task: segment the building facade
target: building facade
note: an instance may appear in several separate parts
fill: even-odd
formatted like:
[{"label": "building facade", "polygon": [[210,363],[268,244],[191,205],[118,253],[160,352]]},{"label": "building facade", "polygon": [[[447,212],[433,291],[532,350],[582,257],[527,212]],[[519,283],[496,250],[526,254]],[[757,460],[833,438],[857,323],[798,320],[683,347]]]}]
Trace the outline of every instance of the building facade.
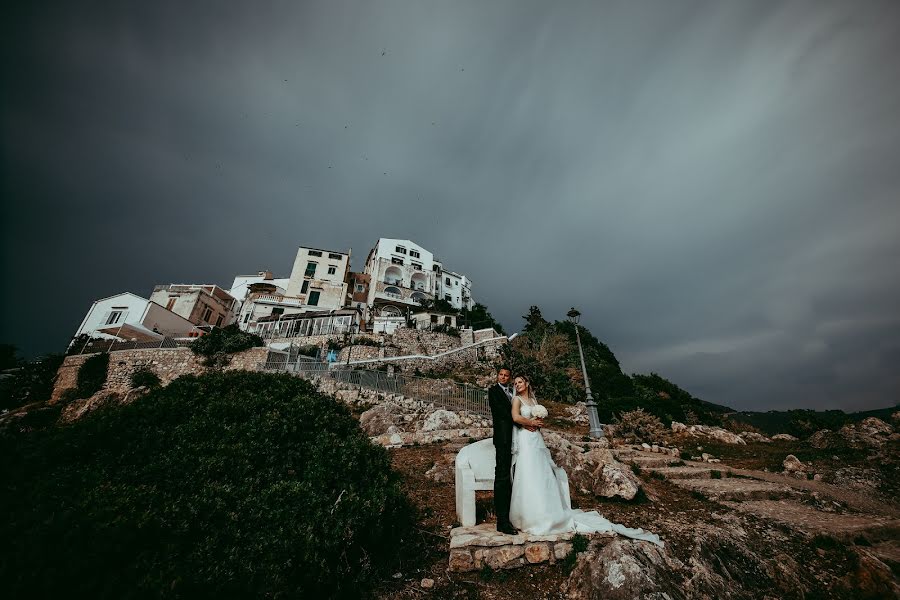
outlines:
[{"label": "building facade", "polygon": [[207,325],[221,327],[227,326],[233,322],[236,316],[237,301],[225,290],[215,285],[208,284],[202,285],[186,284],[155,285],[150,300],[181,316],[196,325]]},{"label": "building facade", "polygon": [[122,293],[95,301],[89,309],[74,337],[84,334],[98,338],[143,341],[156,341],[166,337],[192,337],[201,333],[195,325],[183,317],[154,302],[131,293]]}]

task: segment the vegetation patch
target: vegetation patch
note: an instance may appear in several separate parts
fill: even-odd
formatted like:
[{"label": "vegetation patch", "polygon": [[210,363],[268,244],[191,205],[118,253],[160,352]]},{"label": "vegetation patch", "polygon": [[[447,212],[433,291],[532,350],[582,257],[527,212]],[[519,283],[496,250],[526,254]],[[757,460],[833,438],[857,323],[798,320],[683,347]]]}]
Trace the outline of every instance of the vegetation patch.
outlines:
[{"label": "vegetation patch", "polygon": [[78,370],[76,389],[78,398],[88,398],[102,389],[107,379],[110,356],[108,353],[101,353],[90,356],[85,361]]},{"label": "vegetation patch", "polygon": [[0,523],[0,597],[184,598],[311,597],[359,597],[378,576],[395,570],[394,559],[409,533],[411,513],[385,450],[370,443],[344,405],[317,392],[308,382],[286,375],[236,372],[183,377],[128,404],[101,408],[70,425],[29,432],[6,432],[0,439],[0,451],[6,459],[0,465],[0,505],[4,506],[4,519]]},{"label": "vegetation patch", "polygon": [[152,389],[161,386],[161,381],[159,376],[148,367],[144,367],[134,371],[130,378],[132,388],[145,387]]},{"label": "vegetation patch", "polygon": [[192,352],[205,358],[204,366],[221,367],[227,365],[230,360],[229,355],[255,347],[263,346],[264,342],[260,336],[242,331],[235,324],[222,328],[214,328],[207,334],[194,341],[191,345]]},{"label": "vegetation patch", "polygon": [[8,345],[3,345],[5,349],[4,356],[4,368],[13,370],[11,375],[0,380],[0,409],[11,409],[36,402],[43,402],[50,399],[57,372],[63,361],[63,355],[48,355],[27,363],[15,356],[15,347]]}]

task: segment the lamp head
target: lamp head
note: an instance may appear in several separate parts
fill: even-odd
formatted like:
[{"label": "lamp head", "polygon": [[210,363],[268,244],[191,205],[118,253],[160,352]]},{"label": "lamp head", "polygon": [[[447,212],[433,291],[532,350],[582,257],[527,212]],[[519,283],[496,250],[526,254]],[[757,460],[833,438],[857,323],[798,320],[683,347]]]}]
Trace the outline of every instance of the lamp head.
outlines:
[{"label": "lamp head", "polygon": [[580,318],[581,313],[573,307],[567,313],[568,318],[573,324],[577,324]]}]

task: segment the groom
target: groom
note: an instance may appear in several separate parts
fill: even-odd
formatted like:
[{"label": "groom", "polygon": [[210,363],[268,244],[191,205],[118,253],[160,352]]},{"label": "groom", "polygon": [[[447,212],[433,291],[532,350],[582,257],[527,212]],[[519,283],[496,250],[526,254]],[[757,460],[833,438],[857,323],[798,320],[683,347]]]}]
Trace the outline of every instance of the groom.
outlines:
[{"label": "groom", "polygon": [[512,489],[511,470],[513,421],[511,411],[511,400],[513,393],[510,369],[503,367],[498,371],[497,383],[488,389],[488,398],[493,420],[493,439],[496,455],[496,462],[494,482],[494,506],[497,519],[497,531],[515,536],[518,532],[509,521],[509,513]]}]

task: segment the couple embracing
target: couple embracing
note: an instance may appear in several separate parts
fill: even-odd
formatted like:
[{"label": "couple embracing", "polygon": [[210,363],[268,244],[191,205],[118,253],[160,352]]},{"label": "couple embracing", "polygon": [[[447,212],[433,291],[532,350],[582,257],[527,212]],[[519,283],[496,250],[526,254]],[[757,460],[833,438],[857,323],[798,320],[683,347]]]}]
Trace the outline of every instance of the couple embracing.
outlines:
[{"label": "couple embracing", "polygon": [[612,532],[662,545],[658,537],[639,528],[634,529],[610,522],[594,511],[588,512],[572,509],[567,487],[557,480],[554,471],[555,464],[544,442],[541,430],[544,420],[533,417],[532,410],[538,405],[528,377],[520,374],[511,382],[512,374],[508,368],[501,368],[498,373],[497,384],[490,387],[488,393],[494,428],[493,440],[496,453],[496,466],[494,484],[494,505],[497,518],[497,530],[514,536],[520,531],[534,535],[544,535],[569,532],[589,533],[596,532]]}]

